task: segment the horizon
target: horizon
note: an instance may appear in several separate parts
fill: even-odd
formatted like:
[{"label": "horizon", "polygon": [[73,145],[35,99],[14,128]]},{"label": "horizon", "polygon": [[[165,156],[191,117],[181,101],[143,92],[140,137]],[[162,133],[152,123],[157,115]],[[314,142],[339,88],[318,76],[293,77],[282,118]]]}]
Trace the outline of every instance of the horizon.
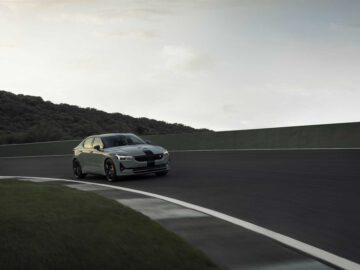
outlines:
[{"label": "horizon", "polygon": [[[255,128],[234,129],[224,130],[218,130],[220,131],[208,129],[205,127],[201,128],[195,128],[197,129],[207,129],[207,130],[203,132],[224,132],[241,131],[252,130],[271,129],[292,128],[301,127],[314,126],[331,125],[352,124],[360,123],[360,119],[359,121],[347,122],[338,122],[326,123],[314,124],[304,125],[282,126],[263,127]],[[0,93],[2,91],[13,94],[18,95],[28,96],[40,98],[45,102],[50,102],[55,105],[62,105],[62,104],[79,107],[81,109],[95,109],[95,110],[111,114],[117,114],[117,113],[128,116],[136,118],[145,118],[143,117],[135,117],[131,115],[125,113],[119,112],[108,112],[98,109],[94,107],[82,107],[77,105],[65,103],[55,103],[49,100],[45,100],[40,96],[35,96],[24,94],[16,94],[12,92],[2,89],[0,89]],[[166,123],[173,124],[181,124],[194,128],[194,127],[187,125],[186,123],[168,122],[165,121]],[[151,120],[161,121],[165,120],[159,119],[147,118]],[[194,132],[183,132],[186,133],[197,133],[197,131],[192,131]],[[147,136],[155,135],[157,134],[150,134]],[[172,134],[180,134],[178,133],[169,133]],[[72,140],[77,140],[75,139],[69,139]],[[27,144],[25,143],[19,143],[22,144]],[[50,142],[52,141],[48,141],[46,142]]]},{"label": "horizon", "polygon": [[144,117],[170,123],[179,123],[196,128],[205,128],[217,131],[223,131],[356,122],[360,121],[359,92],[360,50],[360,22],[358,18],[359,1],[333,1],[291,2],[280,0],[237,1],[233,0],[166,1],[158,0],[150,2],[134,1],[93,0],[55,1],[37,0],[27,1],[0,1],[0,70],[2,77],[0,88],[13,93],[36,96],[56,104],[64,103],[86,108],[90,107],[110,113],[121,113],[137,118]]}]

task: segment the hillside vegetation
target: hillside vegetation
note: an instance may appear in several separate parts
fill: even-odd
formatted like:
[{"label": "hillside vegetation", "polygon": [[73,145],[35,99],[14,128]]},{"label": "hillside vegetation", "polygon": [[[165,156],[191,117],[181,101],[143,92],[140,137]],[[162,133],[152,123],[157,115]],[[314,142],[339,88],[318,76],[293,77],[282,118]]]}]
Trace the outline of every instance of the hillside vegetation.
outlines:
[{"label": "hillside vegetation", "polygon": [[16,95],[12,93],[4,91],[0,91],[0,144],[13,143],[33,142],[57,140],[79,139],[92,134],[96,134],[114,132],[132,132],[140,135],[182,133],[206,131],[206,129],[197,129],[177,123],[173,124],[146,118],[136,118],[119,113],[109,113],[91,108],[79,108],[81,107],[65,104],[55,104],[49,101],[45,101],[40,97],[21,95]]}]

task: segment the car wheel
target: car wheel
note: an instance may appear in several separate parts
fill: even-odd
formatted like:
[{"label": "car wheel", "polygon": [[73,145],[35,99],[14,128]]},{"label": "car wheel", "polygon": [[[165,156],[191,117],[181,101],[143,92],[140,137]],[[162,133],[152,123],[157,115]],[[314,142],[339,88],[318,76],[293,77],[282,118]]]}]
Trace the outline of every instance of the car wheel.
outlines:
[{"label": "car wheel", "polygon": [[112,160],[108,159],[107,159],[105,163],[105,174],[107,181],[112,182],[116,180],[117,178],[115,165]]},{"label": "car wheel", "polygon": [[155,176],[163,176],[167,175],[168,171],[163,171],[161,172],[154,173],[157,175]]},{"label": "car wheel", "polygon": [[73,160],[73,171],[74,175],[77,179],[81,179],[85,177],[87,175],[83,173],[82,170],[81,166],[78,160]]}]

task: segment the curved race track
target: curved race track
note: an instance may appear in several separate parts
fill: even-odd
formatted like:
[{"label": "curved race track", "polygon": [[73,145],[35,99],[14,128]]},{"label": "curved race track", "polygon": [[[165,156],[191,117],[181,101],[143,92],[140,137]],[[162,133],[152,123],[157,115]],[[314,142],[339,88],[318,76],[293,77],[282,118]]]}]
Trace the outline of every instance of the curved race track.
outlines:
[{"label": "curved race track", "polygon": [[[307,243],[358,263],[360,263],[360,165],[360,150],[309,150],[259,151],[196,151],[172,153],[172,172],[166,177],[149,176],[123,179],[113,184],[155,193],[175,198],[218,211],[248,221]],[[57,157],[9,158],[0,158],[0,175],[14,175],[67,178],[72,180],[71,156],[61,156]],[[105,179],[97,177],[90,177],[86,180],[105,184]]]}]

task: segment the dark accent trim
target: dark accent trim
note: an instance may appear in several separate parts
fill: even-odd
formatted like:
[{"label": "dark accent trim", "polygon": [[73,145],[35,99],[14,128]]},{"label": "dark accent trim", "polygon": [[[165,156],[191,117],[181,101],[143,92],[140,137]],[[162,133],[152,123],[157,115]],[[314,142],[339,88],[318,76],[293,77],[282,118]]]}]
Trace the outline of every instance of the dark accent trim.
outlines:
[{"label": "dark accent trim", "polygon": [[134,157],[136,161],[141,162],[157,160],[159,160],[163,158],[163,154],[162,153],[160,154],[148,155],[136,156]]}]

